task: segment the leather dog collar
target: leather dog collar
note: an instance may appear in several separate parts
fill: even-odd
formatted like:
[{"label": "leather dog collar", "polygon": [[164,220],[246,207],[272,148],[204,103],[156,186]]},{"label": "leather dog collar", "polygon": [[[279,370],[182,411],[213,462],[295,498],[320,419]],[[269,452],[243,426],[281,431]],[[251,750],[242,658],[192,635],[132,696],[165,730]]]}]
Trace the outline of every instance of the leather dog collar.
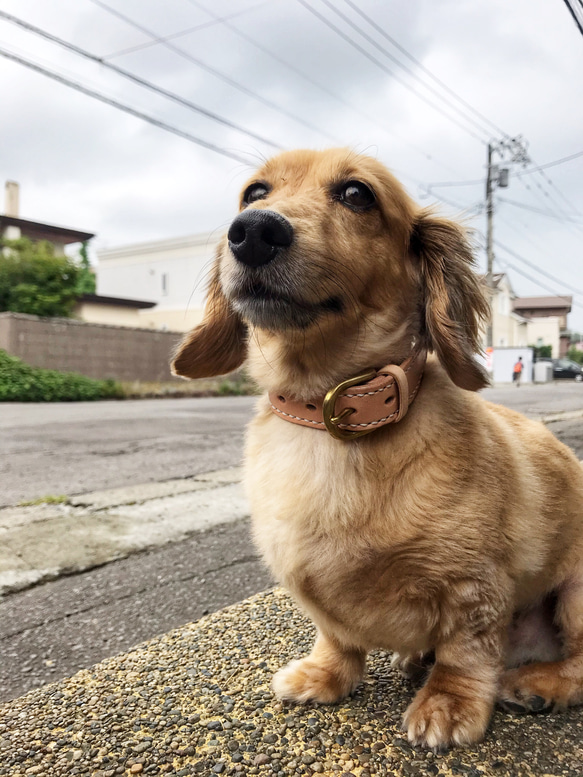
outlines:
[{"label": "leather dog collar", "polygon": [[426,350],[416,350],[400,365],[389,364],[378,370],[371,370],[342,382],[328,392],[325,397],[314,399],[308,402],[302,402],[289,396],[274,392],[269,394],[272,412],[288,422],[317,429],[326,430],[337,439],[350,439],[367,434],[384,425],[397,422],[403,418],[414,399],[420,386],[427,355]]}]

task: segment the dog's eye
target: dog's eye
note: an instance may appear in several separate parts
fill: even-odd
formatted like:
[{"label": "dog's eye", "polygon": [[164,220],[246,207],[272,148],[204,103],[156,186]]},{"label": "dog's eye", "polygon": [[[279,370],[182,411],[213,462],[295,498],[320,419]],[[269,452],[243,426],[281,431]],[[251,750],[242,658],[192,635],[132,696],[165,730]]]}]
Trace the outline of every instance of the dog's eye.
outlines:
[{"label": "dog's eye", "polygon": [[375,196],[371,189],[363,183],[358,181],[349,181],[341,186],[338,193],[339,198],[342,203],[355,210],[365,210],[373,206],[376,201]]},{"label": "dog's eye", "polygon": [[243,197],[244,204],[248,204],[263,199],[269,195],[269,189],[267,185],[262,183],[254,183],[249,185],[245,191]]}]

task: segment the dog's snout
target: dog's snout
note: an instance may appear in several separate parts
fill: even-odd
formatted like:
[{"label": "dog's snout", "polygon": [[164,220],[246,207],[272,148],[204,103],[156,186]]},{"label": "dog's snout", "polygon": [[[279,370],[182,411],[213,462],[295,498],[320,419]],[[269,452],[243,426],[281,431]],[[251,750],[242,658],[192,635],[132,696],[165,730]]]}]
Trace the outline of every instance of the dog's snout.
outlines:
[{"label": "dog's snout", "polygon": [[280,250],[291,245],[293,238],[293,228],[289,221],[281,215],[273,211],[265,210],[247,210],[238,215],[231,225],[227,235],[230,248],[237,260],[251,267],[258,267],[264,265],[273,260]]}]

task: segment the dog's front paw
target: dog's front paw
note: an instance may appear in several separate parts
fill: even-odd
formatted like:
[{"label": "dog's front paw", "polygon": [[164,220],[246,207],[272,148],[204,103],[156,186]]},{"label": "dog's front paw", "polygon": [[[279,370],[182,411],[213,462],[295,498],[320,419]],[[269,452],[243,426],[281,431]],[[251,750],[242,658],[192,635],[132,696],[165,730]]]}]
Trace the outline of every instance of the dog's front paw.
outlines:
[{"label": "dog's front paw", "polygon": [[273,690],[278,698],[303,703],[314,701],[325,703],[333,703],[341,699],[353,690],[352,684],[348,684],[328,669],[317,664],[309,658],[293,661],[274,675],[272,683]]},{"label": "dog's front paw", "polygon": [[491,705],[480,698],[471,699],[466,697],[444,692],[432,692],[426,687],[420,690],[404,714],[404,727],[412,744],[425,746],[437,750],[443,750],[453,746],[467,745],[477,742],[483,738],[491,713]]}]

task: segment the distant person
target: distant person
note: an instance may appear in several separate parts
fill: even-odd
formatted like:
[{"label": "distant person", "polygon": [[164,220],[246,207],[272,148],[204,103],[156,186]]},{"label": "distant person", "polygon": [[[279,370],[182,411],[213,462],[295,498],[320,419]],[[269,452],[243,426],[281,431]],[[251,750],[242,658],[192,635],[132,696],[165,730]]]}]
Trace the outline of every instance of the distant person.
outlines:
[{"label": "distant person", "polygon": [[516,386],[519,387],[521,382],[521,378],[523,370],[523,363],[521,355],[517,361],[514,365],[513,370],[513,382],[515,382]]}]

